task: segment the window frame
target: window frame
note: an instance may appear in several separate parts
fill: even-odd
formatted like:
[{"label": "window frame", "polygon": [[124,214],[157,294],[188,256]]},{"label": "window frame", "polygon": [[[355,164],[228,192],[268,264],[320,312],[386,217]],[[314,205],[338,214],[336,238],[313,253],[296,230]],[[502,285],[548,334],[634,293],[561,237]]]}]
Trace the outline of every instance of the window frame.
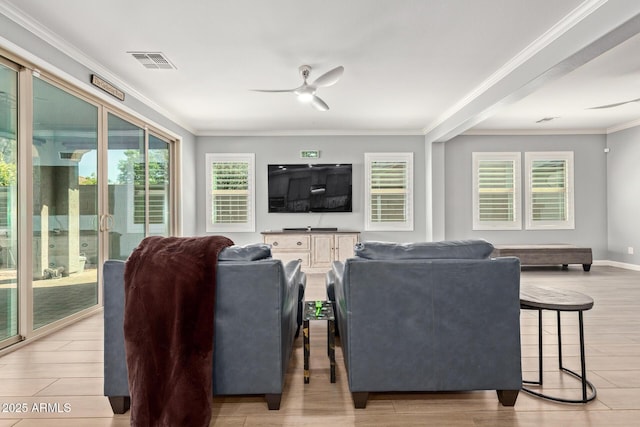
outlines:
[{"label": "window frame", "polygon": [[[472,187],[473,194],[472,197],[473,221],[472,230],[522,230],[522,190],[521,177],[522,173],[520,152],[472,152],[472,178],[473,182]],[[479,174],[480,161],[513,161],[514,167],[513,200],[513,221],[480,221],[480,201]]]},{"label": "window frame", "polygon": [[[526,181],[525,192],[526,214],[527,217],[526,224],[526,230],[548,230],[575,229],[575,206],[574,175],[574,155],[573,151],[543,151],[539,152],[525,152]],[[533,209],[532,170],[533,162],[537,160],[562,160],[566,162],[565,181],[565,200],[566,220],[539,221],[534,221],[532,210]]]},{"label": "window frame", "polygon": [[[389,153],[382,152],[378,153],[364,153],[365,165],[365,231],[414,231],[414,185],[413,152],[399,152]],[[405,220],[394,222],[382,222],[372,221],[372,210],[371,197],[373,193],[371,186],[371,180],[372,164],[377,161],[380,162],[403,162],[407,164],[406,174],[405,205]]]},{"label": "window frame", "polygon": [[[206,184],[205,188],[206,194],[206,232],[255,232],[255,153],[205,153],[206,171]],[[247,178],[248,187],[247,192],[247,201],[248,205],[247,220],[245,223],[215,223],[212,221],[213,217],[213,195],[211,187],[213,176],[213,163],[224,163],[243,162],[248,163]]]}]

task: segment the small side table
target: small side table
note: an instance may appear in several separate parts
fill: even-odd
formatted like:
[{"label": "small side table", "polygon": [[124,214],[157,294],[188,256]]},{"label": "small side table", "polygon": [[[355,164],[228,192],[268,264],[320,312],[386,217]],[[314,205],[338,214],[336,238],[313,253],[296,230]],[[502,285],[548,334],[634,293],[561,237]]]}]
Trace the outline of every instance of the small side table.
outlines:
[{"label": "small side table", "polygon": [[[575,291],[529,285],[523,285],[520,290],[520,303],[521,309],[538,310],[538,342],[539,374],[538,381],[531,381],[523,380],[523,384],[542,385],[543,381],[542,319],[542,310],[552,310],[557,312],[557,327],[559,367],[560,371],[567,373],[581,381],[582,389],[582,399],[567,399],[551,396],[523,387],[523,391],[535,396],[562,403],[587,403],[595,399],[597,392],[593,384],[586,379],[586,368],[584,338],[583,312],[592,308],[594,303],[593,299],[589,296]],[[579,374],[563,366],[562,355],[561,311],[578,312],[579,320],[579,330],[581,373]],[[590,396],[587,392],[588,387],[590,391]]]},{"label": "small side table", "polygon": [[304,305],[303,324],[304,354],[304,384],[310,383],[309,359],[310,351],[310,335],[309,320],[327,320],[328,324],[327,349],[330,362],[330,379],[331,383],[336,383],[335,368],[335,318],[331,302],[327,301],[306,301]]}]

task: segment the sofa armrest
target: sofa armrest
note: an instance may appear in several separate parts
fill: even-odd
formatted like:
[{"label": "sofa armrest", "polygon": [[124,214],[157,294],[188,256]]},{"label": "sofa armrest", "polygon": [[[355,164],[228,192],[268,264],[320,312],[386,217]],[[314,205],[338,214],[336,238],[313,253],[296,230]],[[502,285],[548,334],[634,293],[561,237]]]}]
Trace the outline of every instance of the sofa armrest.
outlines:
[{"label": "sofa armrest", "polygon": [[124,276],[125,262],[118,260],[106,260],[103,267],[103,277],[104,291],[103,295],[104,313],[104,364],[104,396],[117,397],[129,396],[128,378],[124,342],[123,324],[124,320]]},{"label": "sofa armrest", "polygon": [[325,284],[326,290],[327,300],[335,304],[335,274],[333,270],[334,269],[327,271],[325,278]]},{"label": "sofa armrest", "polygon": [[297,304],[296,324],[297,324],[295,336],[296,338],[298,337],[300,328],[303,322],[302,318],[303,316],[304,297],[306,289],[306,274],[301,269],[301,260],[291,260],[285,266],[285,276],[288,284],[288,288],[294,293],[296,294]]},{"label": "sofa armrest", "polygon": [[288,262],[285,266],[285,276],[288,283],[298,285],[298,300],[303,302],[304,298],[304,293],[306,289],[306,275],[301,269],[301,260],[293,260]]},{"label": "sofa armrest", "polygon": [[288,283],[292,283],[298,277],[301,272],[301,260],[292,260],[284,265],[284,271],[286,279]]},{"label": "sofa armrest", "polygon": [[325,278],[325,282],[327,299],[331,304],[333,309],[335,320],[335,336],[340,336],[340,321],[336,303],[337,299],[336,294],[336,280],[343,280],[344,263],[340,261],[335,261],[332,265],[332,269],[327,272]]},{"label": "sofa armrest", "polygon": [[344,279],[345,263],[338,261],[334,261],[332,265],[332,269],[327,273],[326,280],[327,293],[330,300],[336,303],[344,297],[343,286]]}]

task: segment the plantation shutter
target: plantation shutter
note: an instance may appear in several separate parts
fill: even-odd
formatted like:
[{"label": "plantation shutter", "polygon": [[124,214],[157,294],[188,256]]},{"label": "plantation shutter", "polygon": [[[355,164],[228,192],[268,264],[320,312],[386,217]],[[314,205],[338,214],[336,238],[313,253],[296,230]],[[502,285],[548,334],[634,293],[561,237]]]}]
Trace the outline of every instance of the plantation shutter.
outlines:
[{"label": "plantation shutter", "polygon": [[533,160],[531,167],[531,212],[533,221],[567,221],[567,162],[564,160]]},{"label": "plantation shutter", "polygon": [[408,230],[413,229],[412,210],[412,153],[365,153],[367,168],[367,187],[366,192],[367,214],[367,229],[374,230]]},{"label": "plantation shutter", "polygon": [[481,222],[514,221],[516,217],[515,212],[515,196],[514,191],[516,182],[515,167],[514,161],[510,160],[480,160],[478,164],[478,186],[479,198],[478,203],[479,219]]},{"label": "plantation shutter", "polygon": [[168,209],[165,184],[149,184],[149,193],[148,197],[149,201],[149,224],[165,224],[165,213]]},{"label": "plantation shutter", "polygon": [[10,225],[10,219],[12,215],[11,208],[11,187],[7,186],[2,186],[0,189],[0,228],[8,228]]},{"label": "plantation shutter", "polygon": [[213,169],[211,186],[212,196],[212,220],[213,224],[234,224],[247,223],[249,219],[251,207],[249,201],[249,163],[241,161],[219,161],[212,164]]},{"label": "plantation shutter", "polygon": [[525,152],[525,159],[527,170],[526,204],[527,208],[527,229],[575,229],[573,182],[573,152],[558,152]]},{"label": "plantation shutter", "polygon": [[407,166],[406,162],[396,162],[374,161],[371,166],[371,220],[374,222],[402,222],[406,220],[407,214],[406,210],[407,206]]},{"label": "plantation shutter", "polygon": [[160,173],[155,176],[156,182],[158,179],[163,182],[145,184],[145,163],[136,163],[134,166],[134,224],[144,224],[146,220],[146,199],[148,195],[148,208],[149,224],[165,224],[165,213],[168,212],[168,198],[167,194],[168,178],[168,174],[164,163],[150,163],[150,168],[154,166],[162,168]]},{"label": "plantation shutter", "polygon": [[473,152],[472,156],[473,166],[473,230],[518,230],[522,228],[521,202],[521,152]]},{"label": "plantation shutter", "polygon": [[134,224],[145,224],[146,218],[146,192],[145,163],[142,161],[138,161],[133,164],[133,203],[134,210],[133,214]]}]

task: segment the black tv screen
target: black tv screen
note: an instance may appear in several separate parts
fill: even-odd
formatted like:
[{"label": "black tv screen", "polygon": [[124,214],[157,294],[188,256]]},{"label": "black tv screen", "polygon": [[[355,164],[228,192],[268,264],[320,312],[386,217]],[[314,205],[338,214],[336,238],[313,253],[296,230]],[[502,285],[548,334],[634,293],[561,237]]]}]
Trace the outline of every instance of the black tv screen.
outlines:
[{"label": "black tv screen", "polygon": [[352,212],[352,164],[278,164],[276,165],[268,165],[268,200],[270,213],[334,212]]}]

